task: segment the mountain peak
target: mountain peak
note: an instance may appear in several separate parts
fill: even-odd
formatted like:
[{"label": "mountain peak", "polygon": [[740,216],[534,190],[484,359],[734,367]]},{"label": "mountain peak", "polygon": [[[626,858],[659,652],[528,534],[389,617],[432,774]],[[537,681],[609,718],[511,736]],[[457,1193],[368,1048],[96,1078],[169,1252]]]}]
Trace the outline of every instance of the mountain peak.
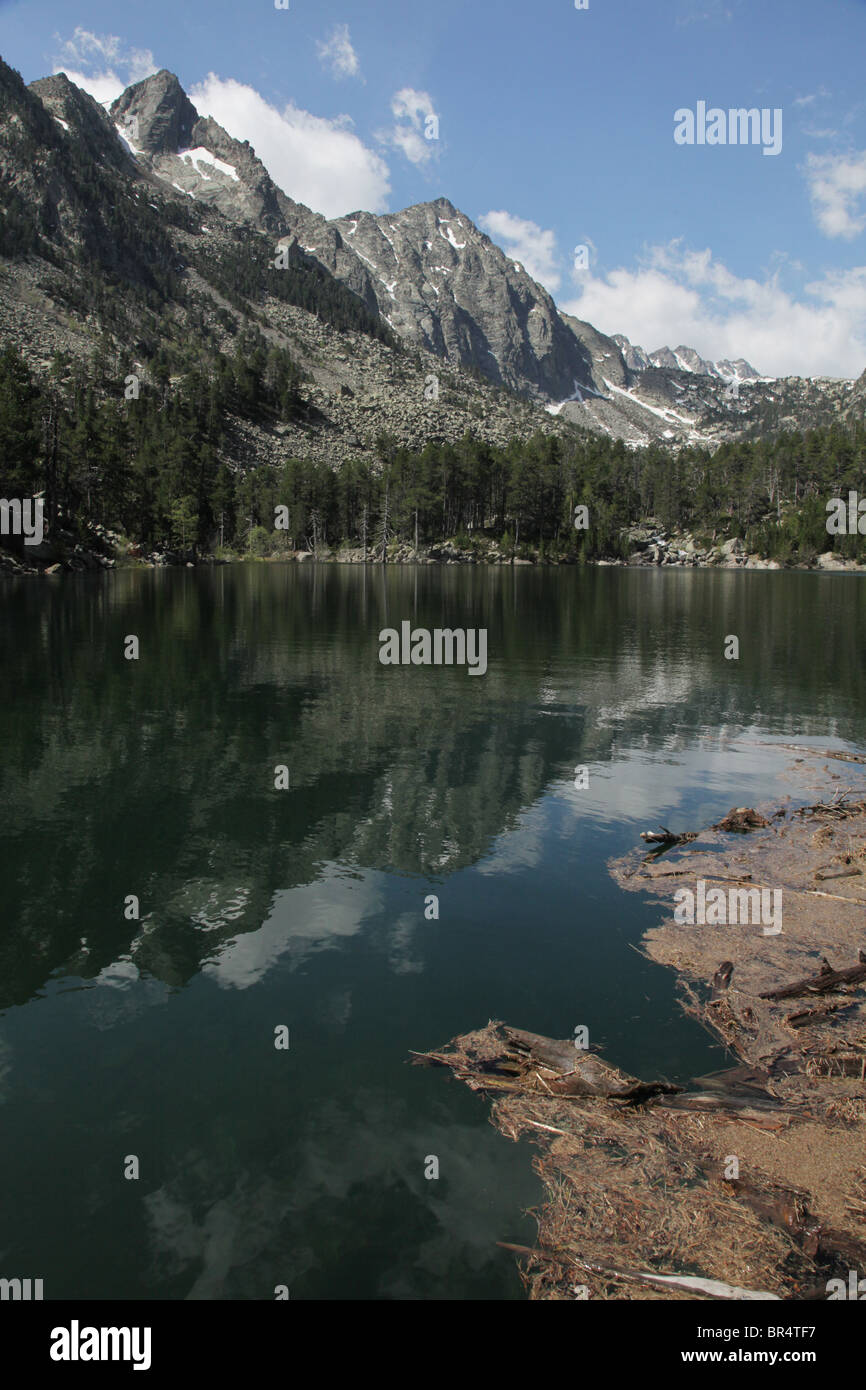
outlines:
[{"label": "mountain peak", "polygon": [[631,371],[643,371],[653,367],[676,371],[684,371],[693,374],[742,381],[759,379],[760,373],[743,358],[712,361],[704,358],[694,349],[681,344],[674,349],[665,346],[648,353],[640,346],[632,344],[623,334],[613,334],[612,338],[622,352],[626,364]]},{"label": "mountain peak", "polygon": [[112,119],[130,134],[132,144],[151,155],[173,153],[189,145],[193,128],[198,118],[198,114],[183,89],[176,75],[165,68],[128,88],[112,104],[110,110]]},{"label": "mountain peak", "polygon": [[29,90],[37,96],[46,110],[66,132],[81,139],[90,153],[98,157],[103,164],[116,169],[128,168],[128,157],[117,138],[110,119],[102,106],[89,94],[75,85],[64,72],[59,72],[30,83]]}]

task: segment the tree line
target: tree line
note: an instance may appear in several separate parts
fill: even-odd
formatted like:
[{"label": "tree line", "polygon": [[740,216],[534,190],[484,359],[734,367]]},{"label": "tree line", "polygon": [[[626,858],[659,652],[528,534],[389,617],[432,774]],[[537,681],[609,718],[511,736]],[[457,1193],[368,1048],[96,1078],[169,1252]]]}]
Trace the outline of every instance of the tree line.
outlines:
[{"label": "tree line", "polygon": [[[47,519],[83,533],[96,521],[145,546],[267,553],[271,550],[365,544],[372,555],[395,542],[425,545],[453,539],[469,546],[490,537],[517,554],[589,559],[627,554],[623,529],[638,522],[692,534],[700,545],[739,535],[748,549],[785,562],[808,561],[827,548],[849,557],[864,553],[863,536],[827,534],[827,501],[862,486],[866,425],[787,431],[770,438],[672,450],[657,444],[639,449],[576,429],[493,446],[468,433],[457,443],[432,441],[417,451],[380,432],[372,457],[347,454],[339,465],[290,456],[278,463],[243,464],[242,422],[273,424],[303,416],[303,374],[289,354],[270,345],[255,329],[238,333],[232,356],[192,340],[161,347],[137,373],[119,366],[109,341],[99,347],[88,370],[59,354],[48,375],[35,375],[13,345],[0,350],[0,497],[45,494]],[[588,507],[589,527],[574,527],[577,506]],[[275,531],[278,506],[284,525]]]}]

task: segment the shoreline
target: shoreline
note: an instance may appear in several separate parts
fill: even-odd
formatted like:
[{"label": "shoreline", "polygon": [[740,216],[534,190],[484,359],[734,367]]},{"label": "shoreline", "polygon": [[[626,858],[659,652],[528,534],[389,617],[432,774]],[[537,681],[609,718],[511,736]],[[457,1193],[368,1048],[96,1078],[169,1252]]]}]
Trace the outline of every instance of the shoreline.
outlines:
[{"label": "shoreline", "polygon": [[25,564],[12,552],[0,550],[0,578],[49,577],[66,574],[174,569],[193,569],[258,564],[363,565],[383,569],[391,565],[404,566],[468,565],[493,568],[534,568],[547,569],[578,568],[679,569],[719,571],[841,573],[866,575],[866,562],[837,558],[833,552],[826,552],[813,560],[787,564],[745,553],[734,553],[718,559],[649,559],[639,552],[628,557],[572,558],[479,556],[444,543],[440,545],[388,556],[387,561],[368,555],[365,560],[360,551],[320,552],[292,551],[277,555],[257,556],[246,554],[200,556],[194,559],[171,556],[158,552],[148,558],[109,556],[93,551],[75,553],[47,565]]},{"label": "shoreline", "polygon": [[[761,807],[746,818],[741,807],[716,826],[678,836],[646,853],[646,845],[607,865],[622,890],[649,892],[669,916],[645,932],[636,950],[677,972],[682,1008],[728,1050],[733,1065],[682,1089],[657,1079],[628,1077],[594,1052],[575,1051],[574,1040],[547,1039],[498,1023],[454,1039],[440,1051],[414,1056],[415,1063],[442,1066],[492,1102],[491,1122],[508,1138],[531,1138],[541,1151],[533,1162],[545,1189],[534,1248],[502,1244],[517,1256],[529,1299],[824,1299],[849,1297],[850,1274],[866,1275],[866,966],[862,925],[866,892],[866,756],[788,745],[800,755],[787,774],[801,780],[804,795]],[[676,891],[700,881],[737,893],[771,885],[784,898],[784,927],[764,934],[754,921],[697,927],[671,918]]]},{"label": "shoreline", "polygon": [[407,541],[392,540],[383,555],[382,545],[324,544],[295,549],[293,540],[285,535],[277,544],[264,533],[258,538],[259,553],[222,548],[203,554],[193,547],[147,549],[105,526],[93,527],[81,541],[62,528],[54,539],[48,538],[29,555],[25,546],[12,551],[0,547],[0,574],[48,575],[118,569],[190,568],[253,563],[315,563],[362,565],[467,565],[552,568],[582,566],[632,568],[733,569],[788,571],[866,573],[866,563],[840,557],[832,549],[818,554],[810,550],[804,559],[782,561],[747,551],[740,536],[697,535],[689,531],[669,531],[653,517],[620,529],[613,553],[588,558],[569,549],[562,541],[513,544],[509,537],[495,539],[482,530],[473,535],[463,532],[453,538],[416,547]]}]

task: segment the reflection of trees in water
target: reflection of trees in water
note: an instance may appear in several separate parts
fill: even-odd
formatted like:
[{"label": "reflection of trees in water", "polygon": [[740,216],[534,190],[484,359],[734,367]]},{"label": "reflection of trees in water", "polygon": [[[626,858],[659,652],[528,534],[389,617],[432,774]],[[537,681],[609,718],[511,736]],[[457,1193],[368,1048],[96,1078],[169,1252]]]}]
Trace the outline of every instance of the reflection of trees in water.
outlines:
[{"label": "reflection of trees in water", "polygon": [[[7,932],[0,950],[7,1000],[25,998],[64,963],[92,976],[137,939],[137,958],[169,983],[186,980],[221,941],[261,925],[277,890],[317,880],[324,861],[438,877],[475,862],[522,811],[579,762],[609,761],[623,745],[685,746],[697,730],[777,722],[779,731],[857,736],[856,709],[863,686],[862,585],[834,576],[593,570],[525,571],[456,566],[446,568],[254,566],[193,572],[124,573],[54,585],[22,583],[7,596],[0,668],[3,804],[11,809],[0,832],[5,865],[0,893]],[[487,627],[489,666],[484,678],[470,679],[465,669],[381,667],[377,632],[406,618],[419,627]],[[122,899],[133,891],[141,898],[143,923],[123,922]],[[272,791],[275,763],[291,767],[291,792]],[[123,638],[132,631],[141,639],[140,662],[123,660]],[[741,640],[740,662],[723,660],[724,637],[733,631]]]}]

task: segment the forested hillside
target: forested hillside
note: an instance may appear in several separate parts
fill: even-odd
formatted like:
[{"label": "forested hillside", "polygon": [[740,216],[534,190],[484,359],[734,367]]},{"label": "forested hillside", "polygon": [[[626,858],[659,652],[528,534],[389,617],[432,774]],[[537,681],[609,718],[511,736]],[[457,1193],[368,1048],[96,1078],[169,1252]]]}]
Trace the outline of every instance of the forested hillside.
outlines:
[{"label": "forested hillside", "polygon": [[[372,549],[384,537],[424,544],[485,534],[513,547],[529,546],[551,557],[595,558],[623,553],[620,530],[648,517],[666,528],[714,538],[740,536],[748,548],[770,558],[803,562],[830,548],[849,558],[862,553],[863,537],[827,535],[826,501],[861,486],[866,426],[784,433],[773,439],[672,452],[656,445],[638,451],[595,435],[537,436],[499,448],[467,435],[459,443],[433,442],[414,452],[381,433],[374,462],[348,454],[339,468],[293,456],[280,463],[231,468],[220,458],[232,434],[248,422],[281,423],[303,415],[302,376],[289,354],[247,331],[230,357],[207,344],[158,353],[127,386],[118,387],[118,366],[97,354],[88,372],[57,358],[47,381],[38,379],[13,347],[0,353],[0,496],[45,494],[48,523],[58,514],[83,534],[96,522],[148,547],[182,547],[210,553],[218,546],[266,552],[291,538],[295,546],[357,544],[365,534]],[[572,521],[578,504],[589,508],[589,528],[578,531]],[[274,533],[275,508],[288,508],[288,527]]]}]

